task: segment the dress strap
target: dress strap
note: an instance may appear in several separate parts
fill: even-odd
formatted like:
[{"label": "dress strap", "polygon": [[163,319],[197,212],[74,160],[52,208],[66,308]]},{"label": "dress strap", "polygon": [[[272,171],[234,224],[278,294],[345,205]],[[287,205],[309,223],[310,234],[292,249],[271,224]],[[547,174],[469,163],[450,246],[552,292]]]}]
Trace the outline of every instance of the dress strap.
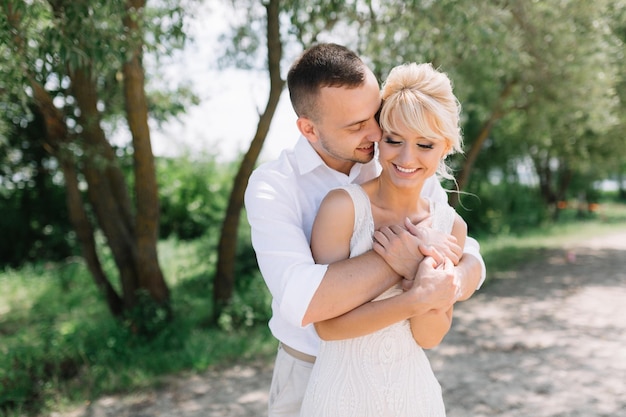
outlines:
[{"label": "dress strap", "polygon": [[374,231],[374,226],[369,197],[362,187],[356,184],[351,184],[340,187],[340,188],[345,190],[350,196],[353,202],[355,213],[354,220],[353,233],[350,244],[351,253],[354,254],[355,250],[363,249],[358,247],[362,246],[364,242],[369,242],[371,246],[371,241]]}]

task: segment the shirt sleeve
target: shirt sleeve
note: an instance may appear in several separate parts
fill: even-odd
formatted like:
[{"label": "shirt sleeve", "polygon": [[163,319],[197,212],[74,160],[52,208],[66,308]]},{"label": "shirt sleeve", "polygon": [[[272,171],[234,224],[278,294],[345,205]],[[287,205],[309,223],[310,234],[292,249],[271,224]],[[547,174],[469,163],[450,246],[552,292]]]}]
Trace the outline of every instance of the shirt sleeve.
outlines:
[{"label": "shirt sleeve", "polygon": [[283,319],[295,326],[302,327],[302,322],[309,304],[324,276],[328,266],[315,264],[310,248],[309,241],[303,230],[302,214],[297,200],[289,186],[289,179],[256,170],[251,176],[245,194],[245,203],[248,220],[251,228],[252,245],[255,251],[260,271],[273,298],[273,309],[275,314],[279,313]]},{"label": "shirt sleeve", "polygon": [[[432,200],[448,204],[448,198],[447,194],[441,185],[436,176],[432,176],[431,178],[427,179],[424,185],[422,195]],[[486,266],[483,258],[480,252],[480,246],[477,240],[469,236],[467,236],[464,248],[464,253],[474,256],[480,263],[481,267],[481,278],[477,287],[478,290],[486,279]]]}]

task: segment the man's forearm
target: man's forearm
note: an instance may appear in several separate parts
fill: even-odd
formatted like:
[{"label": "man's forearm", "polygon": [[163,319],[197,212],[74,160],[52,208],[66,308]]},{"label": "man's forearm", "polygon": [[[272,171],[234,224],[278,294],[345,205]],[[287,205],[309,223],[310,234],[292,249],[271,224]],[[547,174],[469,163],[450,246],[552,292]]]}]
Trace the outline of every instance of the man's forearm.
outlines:
[{"label": "man's forearm", "polygon": [[346,313],[363,304],[372,300],[396,283],[400,281],[401,277],[393,271],[385,261],[372,250],[360,256],[336,262],[330,265],[320,285],[310,303],[302,322],[303,326],[312,323],[334,318]]},{"label": "man's forearm", "polygon": [[460,282],[461,294],[457,301],[463,301],[469,299],[476,290],[481,280],[482,270],[482,266],[478,259],[471,254],[465,253],[456,267],[456,271],[455,272]]}]

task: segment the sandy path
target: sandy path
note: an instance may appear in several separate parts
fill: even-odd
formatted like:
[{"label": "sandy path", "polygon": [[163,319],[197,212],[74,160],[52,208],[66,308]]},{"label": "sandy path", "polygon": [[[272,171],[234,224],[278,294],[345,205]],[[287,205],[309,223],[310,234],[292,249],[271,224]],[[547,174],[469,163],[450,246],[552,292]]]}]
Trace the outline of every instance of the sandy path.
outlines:
[{"label": "sandy path", "polygon": [[[429,352],[431,363],[442,386],[449,417],[517,416],[522,417],[613,417],[626,416],[626,232],[575,243],[562,250],[551,251],[546,261],[529,263],[523,267],[503,275],[455,309],[453,328],[439,347]],[[208,371],[200,375],[170,377],[160,389],[140,393],[106,397],[68,413],[53,413],[54,417],[123,417],[127,416],[248,417],[265,415],[268,388],[271,377],[271,364],[258,364]]]}]

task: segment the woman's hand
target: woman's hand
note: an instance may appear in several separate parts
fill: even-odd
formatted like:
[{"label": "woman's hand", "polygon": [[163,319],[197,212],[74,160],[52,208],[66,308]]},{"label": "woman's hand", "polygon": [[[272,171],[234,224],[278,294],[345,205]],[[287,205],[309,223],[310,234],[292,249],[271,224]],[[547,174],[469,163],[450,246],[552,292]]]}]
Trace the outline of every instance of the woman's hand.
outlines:
[{"label": "woman's hand", "polygon": [[407,218],[405,221],[406,230],[420,241],[419,249],[424,256],[430,256],[431,251],[426,246],[430,246],[445,257],[451,260],[454,265],[458,264],[463,254],[463,248],[459,245],[456,237],[452,235],[427,227],[421,222],[415,225]]}]

